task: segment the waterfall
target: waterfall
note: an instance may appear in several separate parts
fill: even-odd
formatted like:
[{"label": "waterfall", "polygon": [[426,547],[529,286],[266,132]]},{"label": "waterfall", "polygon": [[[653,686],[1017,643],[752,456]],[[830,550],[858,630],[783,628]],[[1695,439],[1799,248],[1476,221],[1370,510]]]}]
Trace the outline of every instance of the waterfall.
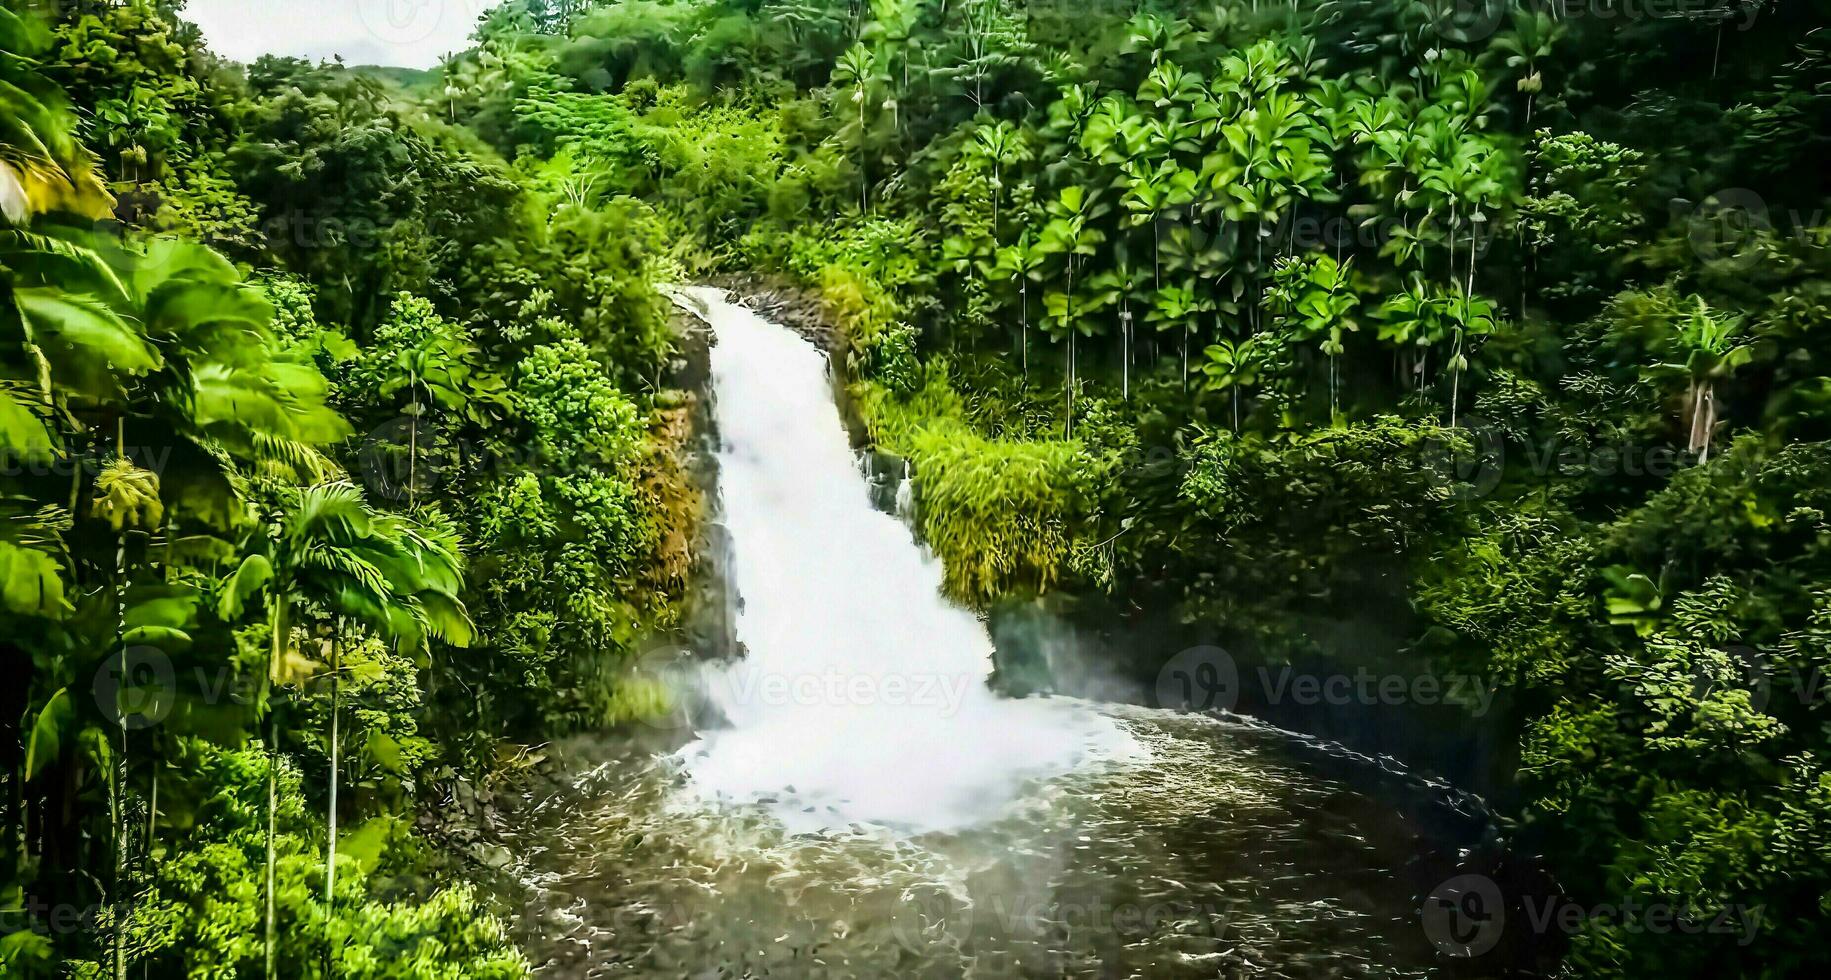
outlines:
[{"label": "waterfall", "polygon": [[899,519],[908,522],[913,522],[916,517],[914,483],[909,464],[905,460],[903,474],[898,482],[894,499],[894,512]]},{"label": "waterfall", "polygon": [[682,297],[700,305],[716,339],[711,354],[722,505],[732,549],[731,584],[740,598],[736,630],[745,657],[704,671],[705,693],[729,724],[706,732],[679,753],[693,791],[705,800],[765,806],[793,831],[815,831],[861,824],[910,833],[954,829],[997,816],[1030,780],[1141,752],[1119,723],[1070,699],[1004,699],[987,688],[993,644],[977,615],[943,598],[941,566],[917,546],[904,523],[874,508],[835,403],[827,358],[804,338],[728,301],[720,290],[691,289]]}]

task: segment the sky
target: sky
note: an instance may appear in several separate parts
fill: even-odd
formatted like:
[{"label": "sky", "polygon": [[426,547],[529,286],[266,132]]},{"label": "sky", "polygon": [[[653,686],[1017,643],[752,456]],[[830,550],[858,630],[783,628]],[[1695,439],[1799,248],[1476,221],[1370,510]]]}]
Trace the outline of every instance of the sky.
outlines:
[{"label": "sky", "polygon": [[243,63],[268,53],[320,59],[340,54],[346,63],[419,68],[435,67],[443,55],[466,49],[478,15],[500,0],[188,0],[185,16],[202,27],[214,53]]}]

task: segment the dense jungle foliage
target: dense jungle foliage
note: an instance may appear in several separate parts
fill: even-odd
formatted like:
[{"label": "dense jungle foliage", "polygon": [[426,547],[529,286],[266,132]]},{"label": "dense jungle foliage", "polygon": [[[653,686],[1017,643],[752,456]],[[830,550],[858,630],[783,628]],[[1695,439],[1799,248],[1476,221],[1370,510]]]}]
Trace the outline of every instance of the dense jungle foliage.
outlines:
[{"label": "dense jungle foliage", "polygon": [[175,2],[78,5],[0,18],[4,498],[6,810],[0,906],[83,924],[7,931],[0,957],[14,971],[217,976],[514,976],[526,965],[414,830],[416,802],[482,793],[549,734],[638,715],[656,695],[617,678],[630,647],[677,615],[685,502],[668,441],[681,398],[662,387],[671,346],[655,284],[757,269],[806,285],[845,329],[858,406],[879,445],[913,461],[923,532],[963,601],[1097,593],[1118,608],[1201,626],[1255,654],[1479,672],[1502,687],[1518,761],[1511,844],[1540,855],[1576,903],[1760,910],[1755,942],[1593,917],[1572,936],[1564,965],[1580,975],[1789,976],[1828,961],[1818,934],[1831,914],[1831,721],[1820,680],[1831,659],[1831,223],[1831,38],[1825,1],[1707,0],[1671,5],[1443,0],[1024,3],[1007,0],[508,0],[428,85],[271,57],[244,68],[214,60]]},{"label": "dense jungle foliage", "polygon": [[376,77],[279,58],[239,68],[214,59],[175,3],[132,3],[1,10],[0,319],[5,657],[5,837],[0,846],[0,974],[35,975],[510,977],[526,972],[521,956],[466,886],[441,887],[433,851],[413,829],[420,802],[466,803],[533,758],[531,746],[564,729],[606,725],[645,711],[652,692],[615,680],[637,638],[673,619],[685,560],[675,529],[692,503],[672,457],[680,400],[659,388],[670,348],[657,222],[634,201],[592,208],[537,189],[476,138]]}]

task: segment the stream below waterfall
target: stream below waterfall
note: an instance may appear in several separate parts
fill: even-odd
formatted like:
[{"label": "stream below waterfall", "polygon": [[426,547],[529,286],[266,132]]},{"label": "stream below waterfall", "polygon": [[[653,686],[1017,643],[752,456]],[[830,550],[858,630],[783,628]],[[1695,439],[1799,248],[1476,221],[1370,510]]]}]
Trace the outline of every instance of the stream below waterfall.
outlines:
[{"label": "stream below waterfall", "polygon": [[1455,869],[1458,845],[1304,751],[1295,737],[1246,721],[1057,697],[1004,699],[987,687],[993,647],[981,620],[940,596],[941,570],[897,517],[874,508],[836,405],[826,357],[809,342],[708,290],[688,290],[716,336],[711,353],[721,523],[728,534],[739,658],[719,663],[686,658],[663,671],[692,714],[627,733],[581,737],[553,750],[562,774],[505,805],[500,841],[525,892],[518,928],[535,964],[546,977],[1382,977],[1435,975],[1441,958],[1419,921],[1419,899]]}]

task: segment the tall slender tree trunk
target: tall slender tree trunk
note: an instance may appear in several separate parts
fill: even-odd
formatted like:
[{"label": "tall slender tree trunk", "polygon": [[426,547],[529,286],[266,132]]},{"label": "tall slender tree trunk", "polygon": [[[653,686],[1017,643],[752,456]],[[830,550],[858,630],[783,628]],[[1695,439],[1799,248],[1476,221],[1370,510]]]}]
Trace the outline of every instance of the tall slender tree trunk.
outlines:
[{"label": "tall slender tree trunk", "polygon": [[1331,425],[1333,425],[1338,414],[1339,362],[1338,354],[1330,354],[1330,393]]},{"label": "tall slender tree trunk", "polygon": [[1020,281],[1020,335],[1022,374],[1026,384],[1028,377],[1027,309],[1027,282]]},{"label": "tall slender tree trunk", "polygon": [[1690,422],[1688,437],[1688,450],[1698,454],[1700,464],[1708,460],[1712,433],[1716,417],[1714,401],[1714,386],[1707,380],[1693,380],[1688,387],[1687,400],[1689,407]]},{"label": "tall slender tree trunk", "polygon": [[[408,408],[412,413],[410,420],[410,456],[407,495],[410,508],[416,505],[417,459],[417,432],[419,413],[419,406],[416,393]],[[410,381],[409,392],[416,392],[418,384],[417,371],[415,371]]]},{"label": "tall slender tree trunk", "polygon": [[115,706],[116,721],[120,728],[118,757],[110,767],[110,792],[111,826],[115,840],[112,898],[115,907],[112,942],[114,975],[117,980],[126,979],[126,929],[130,906],[123,893],[123,883],[126,876],[128,835],[123,797],[128,763],[127,722],[122,694],[129,681],[126,644],[123,637],[125,629],[125,555],[126,537],[123,531],[118,539],[116,561],[117,636],[119,680],[116,685]]},{"label": "tall slender tree trunk", "polygon": [[994,178],[993,197],[993,226],[992,230],[995,250],[1000,237],[1000,203],[1002,186],[1000,165],[996,154],[993,159]]},{"label": "tall slender tree trunk", "polygon": [[343,623],[339,616],[332,637],[331,662],[331,715],[330,719],[327,824],[327,848],[325,906],[328,912],[334,909],[334,891],[338,835],[338,799],[340,768],[339,721],[341,662]]},{"label": "tall slender tree trunk", "polygon": [[1129,367],[1131,360],[1131,338],[1132,316],[1129,309],[1129,300],[1122,300],[1121,324],[1122,330],[1122,399],[1129,401]]},{"label": "tall slender tree trunk", "polygon": [[1066,413],[1064,423],[1065,438],[1072,438],[1074,403],[1074,366],[1075,342],[1074,311],[1075,261],[1072,250],[1068,257],[1068,291],[1066,295],[1064,324],[1067,329],[1067,357],[1065,390],[1066,398]]},{"label": "tall slender tree trunk", "polygon": [[1707,382],[1703,389],[1703,395],[1705,406],[1705,416],[1702,433],[1702,449],[1699,459],[1700,464],[1707,462],[1710,454],[1713,432],[1716,419],[1716,408],[1714,398],[1714,386]]},{"label": "tall slender tree trunk", "polygon": [[[266,978],[273,980],[276,976],[276,913],[275,904],[276,870],[277,776],[279,761],[277,738],[276,707],[271,702],[267,706],[268,791],[265,854],[264,952]],[[269,584],[273,599],[271,648],[267,685],[270,699],[276,696],[278,674],[285,650],[286,608],[283,588]]]},{"label": "tall slender tree trunk", "polygon": [[1153,213],[1152,219],[1153,235],[1153,283],[1154,289],[1161,289],[1160,259],[1160,220],[1157,214]]},{"label": "tall slender tree trunk", "polygon": [[[115,906],[113,937],[113,965],[116,980],[126,980],[126,928],[130,907],[123,894],[123,883],[126,876],[128,833],[123,795],[125,788],[128,760],[127,727],[123,691],[129,682],[125,622],[127,587],[126,556],[126,530],[118,534],[115,561],[115,594],[119,677],[115,692],[115,716],[120,729],[118,757],[110,768],[111,829],[114,837],[114,871],[111,897]],[[116,455],[126,459],[124,432],[125,419],[117,417]]]},{"label": "tall slender tree trunk", "polygon": [[276,861],[275,828],[277,813],[277,776],[278,754],[274,720],[269,710],[267,740],[268,745],[267,820],[265,847],[265,891],[264,936],[265,972],[267,980],[276,978],[275,935],[275,865]]},{"label": "tall slender tree trunk", "polygon": [[1465,293],[1465,305],[1472,304],[1473,290],[1477,258],[1477,240],[1478,224],[1471,219],[1470,247],[1469,251]]},{"label": "tall slender tree trunk", "polygon": [[1449,424],[1452,429],[1456,426],[1459,400],[1459,382],[1460,378],[1463,338],[1463,331],[1458,327],[1453,347],[1452,360],[1452,395],[1450,409]]},{"label": "tall slender tree trunk", "polygon": [[1181,381],[1184,392],[1188,391],[1189,367],[1189,339],[1192,332],[1191,324],[1185,322],[1181,344]]},{"label": "tall slender tree trunk", "polygon": [[1456,256],[1456,244],[1455,239],[1459,228],[1458,217],[1455,203],[1453,197],[1450,206],[1450,219],[1447,275],[1451,285],[1455,284],[1457,277],[1454,263]]}]

